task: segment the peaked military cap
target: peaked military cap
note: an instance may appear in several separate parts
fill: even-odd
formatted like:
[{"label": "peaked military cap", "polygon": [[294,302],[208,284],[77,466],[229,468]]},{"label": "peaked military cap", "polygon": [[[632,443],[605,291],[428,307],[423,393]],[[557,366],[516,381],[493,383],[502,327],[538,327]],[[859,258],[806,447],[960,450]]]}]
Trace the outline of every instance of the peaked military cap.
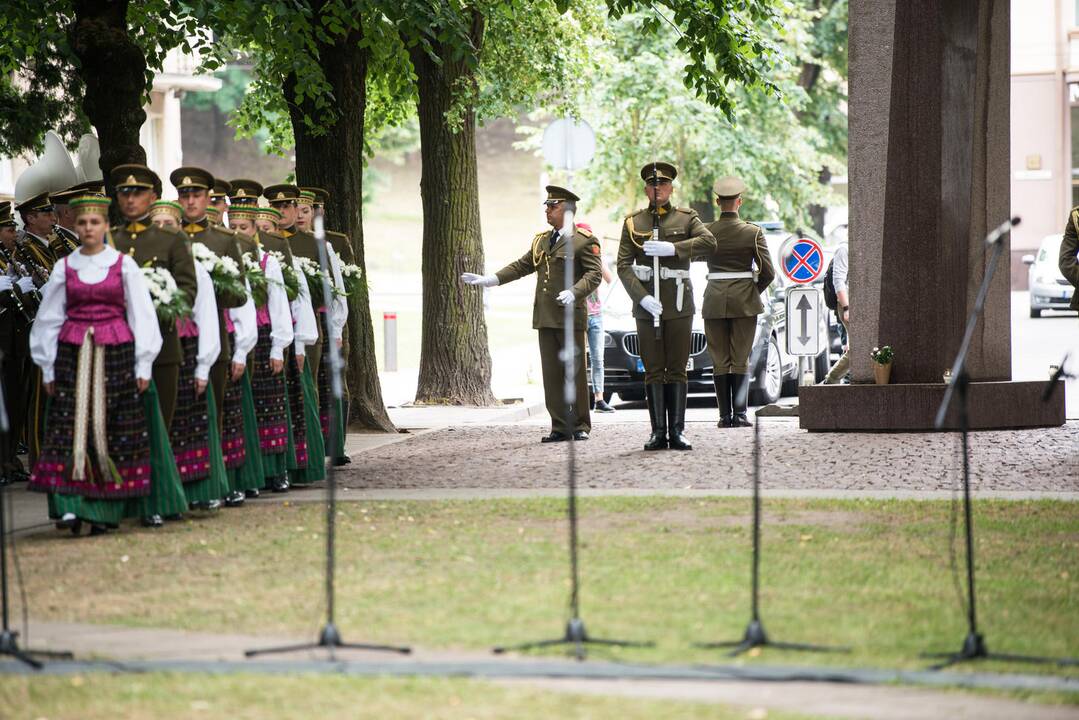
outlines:
[{"label": "peaked military cap", "polygon": [[328,202],[330,195],[327,190],[317,187],[305,187],[300,190],[303,191],[307,191],[314,194],[314,206],[323,206]]},{"label": "peaked military cap", "polygon": [[215,178],[213,188],[210,193],[210,198],[216,200],[226,197],[232,193],[232,185],[227,181],[221,179]]},{"label": "peaked military cap", "polygon": [[545,204],[553,202],[570,201],[580,201],[579,197],[569,190],[559,186],[549,185],[546,188],[547,196]]},{"label": "peaked military cap", "polygon": [[42,192],[28,199],[17,205],[15,209],[21,213],[41,211],[51,211],[53,208],[48,192]]},{"label": "peaked military cap", "polygon": [[76,197],[88,194],[85,190],[70,188],[62,191],[51,193],[49,197],[53,205],[68,205],[72,199]]},{"label": "peaked military cap", "polygon": [[183,166],[170,173],[170,181],[178,191],[182,191],[186,189],[203,189],[208,191],[213,189],[214,185],[214,177],[207,170],[192,166]]},{"label": "peaked military cap", "polygon": [[229,182],[231,189],[229,196],[230,201],[234,204],[257,204],[259,198],[263,192],[263,186],[256,181],[242,178],[238,178]]},{"label": "peaked military cap", "polygon": [[678,172],[673,164],[662,162],[648,163],[641,168],[640,175],[642,179],[647,182],[651,179],[654,173],[659,179],[674,180],[677,176]]},{"label": "peaked military cap", "polygon": [[263,195],[270,203],[290,201],[295,201],[299,198],[300,192],[296,186],[291,184],[283,183],[269,186],[264,189]]},{"label": "peaked military cap", "polygon": [[161,180],[156,173],[144,165],[136,164],[125,164],[114,167],[110,174],[110,178],[114,187],[118,190],[123,190],[129,188],[140,188],[155,189],[161,186]]},{"label": "peaked military cap", "polygon": [[10,201],[5,201],[0,204],[0,226],[15,226],[16,222],[13,216],[12,205]]},{"label": "peaked military cap", "polygon": [[744,193],[747,188],[744,182],[740,178],[733,176],[726,176],[717,180],[714,185],[714,192],[717,197],[722,198],[734,198]]}]

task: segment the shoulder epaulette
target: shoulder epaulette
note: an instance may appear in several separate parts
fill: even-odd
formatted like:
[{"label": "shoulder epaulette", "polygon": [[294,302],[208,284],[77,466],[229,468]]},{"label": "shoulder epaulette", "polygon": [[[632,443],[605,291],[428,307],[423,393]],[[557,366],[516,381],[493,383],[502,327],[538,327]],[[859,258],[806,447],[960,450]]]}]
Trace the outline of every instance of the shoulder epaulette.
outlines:
[{"label": "shoulder epaulette", "polygon": [[577,226],[576,230],[577,232],[588,238],[593,238],[594,234],[590,231],[588,229]]},{"label": "shoulder epaulette", "polygon": [[697,214],[696,211],[690,208],[676,207],[675,210],[676,210],[683,213],[690,214]]},{"label": "shoulder epaulette", "polygon": [[214,229],[227,235],[233,236],[237,234],[237,231],[231,228],[221,225],[217,225],[219,226],[214,226]]}]

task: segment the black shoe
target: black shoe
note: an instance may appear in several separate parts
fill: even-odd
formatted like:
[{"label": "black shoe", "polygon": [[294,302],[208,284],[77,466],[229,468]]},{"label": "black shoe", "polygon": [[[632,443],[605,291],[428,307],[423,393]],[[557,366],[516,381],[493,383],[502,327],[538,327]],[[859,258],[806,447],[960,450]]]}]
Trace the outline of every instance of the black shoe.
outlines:
[{"label": "black shoe", "polygon": [[573,436],[573,440],[578,441],[585,441],[589,440],[589,433],[583,430],[577,430]]},{"label": "black shoe", "polygon": [[747,408],[749,384],[749,377],[744,374],[730,374],[730,381],[733,413],[732,422],[732,427],[750,427],[751,425],[747,417]]},{"label": "black shoe", "polygon": [[686,451],[692,450],[692,446],[684,434],[685,421],[688,387],[688,383],[672,383],[664,385],[665,400],[667,405],[669,434],[669,449]]},{"label": "black shoe", "polygon": [[288,491],[290,487],[290,483],[285,476],[278,476],[280,477],[271,478],[269,482],[269,486],[272,492],[277,493],[283,493]]},{"label": "black shoe", "polygon": [[337,467],[349,464],[352,462],[350,457],[346,455],[342,456],[333,457],[332,462],[333,466]]},{"label": "black shoe", "polygon": [[751,427],[752,423],[749,421],[746,413],[738,413],[734,415],[732,422],[732,427]]},{"label": "black shoe", "polygon": [[14,482],[28,482],[31,476],[25,470],[19,469],[8,471],[7,475],[10,480]]},{"label": "black shoe", "polygon": [[248,499],[256,499],[260,497],[260,493],[259,489],[252,488],[244,491],[244,496]]},{"label": "black shoe", "polygon": [[223,505],[223,501],[220,499],[214,499],[205,503],[205,509],[209,511],[215,511],[220,509]]},{"label": "black shoe", "polygon": [[144,517],[141,522],[144,527],[153,528],[158,528],[164,526],[164,519],[158,514],[154,514],[149,516]]},{"label": "black shoe", "polygon": [[550,443],[567,441],[569,437],[561,432],[553,431],[550,434],[541,438],[541,443]]},{"label": "black shoe", "polygon": [[663,389],[664,385],[657,383],[646,385],[646,396],[649,412],[652,432],[648,441],[644,446],[644,450],[653,451],[668,448],[667,425],[667,414]]},{"label": "black shoe", "polygon": [[177,522],[181,521],[185,518],[182,513],[176,513],[166,516],[165,516],[164,520],[172,522]]},{"label": "black shoe", "polygon": [[92,538],[94,536],[105,535],[108,531],[106,526],[94,523],[96,524],[92,524],[89,534]]},{"label": "black shoe", "polygon": [[601,400],[596,403],[595,408],[596,412],[605,413],[611,413],[615,412],[615,408],[614,408],[604,400]]},{"label": "black shoe", "polygon": [[226,497],[224,503],[226,507],[238,507],[244,504],[246,498],[244,493],[239,491],[231,491]]}]

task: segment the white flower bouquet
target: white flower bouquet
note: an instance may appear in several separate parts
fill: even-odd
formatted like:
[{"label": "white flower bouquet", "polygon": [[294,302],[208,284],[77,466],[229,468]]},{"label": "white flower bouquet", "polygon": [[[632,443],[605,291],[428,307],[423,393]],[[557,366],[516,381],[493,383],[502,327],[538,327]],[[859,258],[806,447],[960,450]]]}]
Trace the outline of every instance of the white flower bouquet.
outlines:
[{"label": "white flower bouquet", "polygon": [[155,309],[160,323],[166,324],[173,323],[178,319],[190,316],[192,310],[189,302],[177,286],[171,273],[166,269],[152,266],[147,263],[141,269],[148,286]]},{"label": "white flower bouquet", "polygon": [[192,243],[192,251],[194,257],[210,275],[214,285],[215,293],[237,296],[246,296],[246,291],[240,269],[235,260],[227,256],[219,256],[202,243]]},{"label": "white flower bouquet", "polygon": [[243,254],[244,269],[244,273],[251,291],[251,295],[254,302],[257,307],[262,307],[267,304],[268,294],[268,280],[259,262],[253,259],[248,253]]},{"label": "white flower bouquet", "polygon": [[364,280],[362,271],[360,267],[354,264],[342,264],[341,271],[345,289],[345,294],[349,297],[358,297],[364,288]]},{"label": "white flower bouquet", "polygon": [[294,267],[288,264],[283,253],[279,251],[269,251],[269,254],[277,260],[281,268],[287,299],[291,302],[297,298],[300,292],[300,278]]},{"label": "white flower bouquet", "polygon": [[[316,309],[322,306],[326,305],[327,300],[324,296],[323,287],[323,275],[319,264],[311,259],[299,256],[294,256],[300,270],[306,279],[313,305]],[[330,287],[331,293],[336,295],[339,292],[334,287],[331,280]]]}]

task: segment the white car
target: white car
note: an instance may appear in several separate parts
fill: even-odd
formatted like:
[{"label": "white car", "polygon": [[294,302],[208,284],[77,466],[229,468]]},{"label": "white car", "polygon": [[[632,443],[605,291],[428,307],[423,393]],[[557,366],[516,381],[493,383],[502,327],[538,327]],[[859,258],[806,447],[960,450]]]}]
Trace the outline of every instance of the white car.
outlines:
[{"label": "white car", "polygon": [[1068,310],[1074,289],[1060,272],[1058,264],[1062,234],[1044,236],[1036,255],[1023,255],[1022,262],[1029,266],[1028,274],[1030,297],[1030,317],[1039,318],[1044,310]]}]

